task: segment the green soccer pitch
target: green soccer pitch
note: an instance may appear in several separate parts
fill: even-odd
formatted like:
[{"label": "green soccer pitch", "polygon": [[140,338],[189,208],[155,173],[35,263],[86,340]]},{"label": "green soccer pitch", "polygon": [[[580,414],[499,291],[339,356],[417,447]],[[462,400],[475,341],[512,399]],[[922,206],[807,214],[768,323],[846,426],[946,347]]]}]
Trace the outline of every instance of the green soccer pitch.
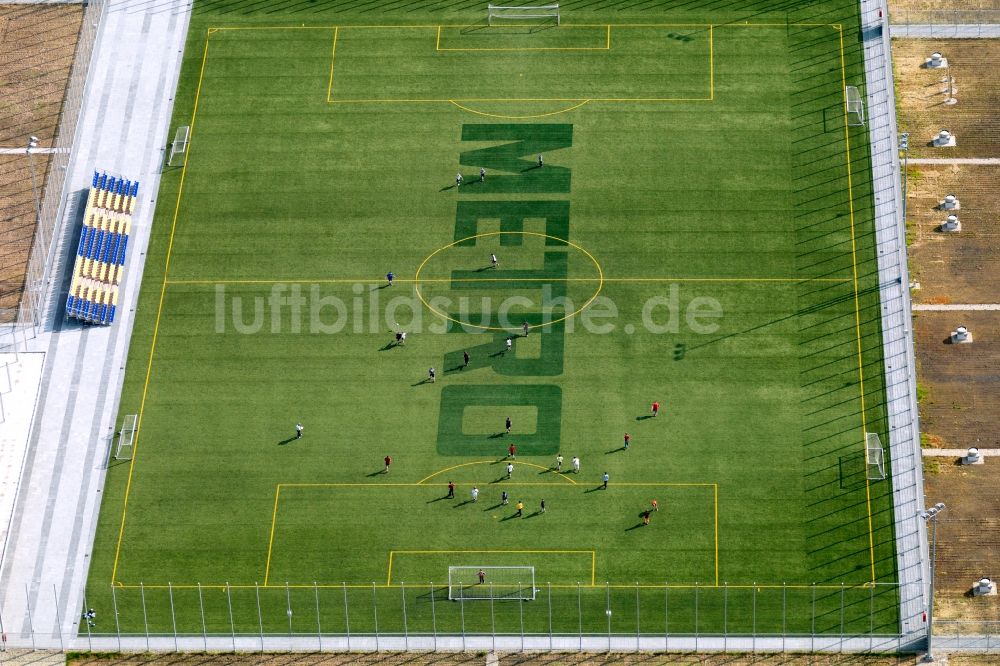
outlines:
[{"label": "green soccer pitch", "polygon": [[[119,411],[140,416],[132,458],[110,464],[87,590],[88,606],[117,609],[121,631],[135,633],[208,632],[345,632],[491,631],[620,632],[647,632],[896,633],[898,616],[890,481],[867,480],[864,433],[885,435],[884,386],[867,130],[846,125],[844,86],[864,84],[855,6],[831,0],[788,14],[761,2],[705,13],[563,7],[562,25],[485,27],[485,5],[398,11],[388,2],[296,13],[195,5],[172,126],[191,125],[191,143],[182,166],[164,170]],[[447,603],[450,567],[534,567],[538,599],[521,604]]]}]

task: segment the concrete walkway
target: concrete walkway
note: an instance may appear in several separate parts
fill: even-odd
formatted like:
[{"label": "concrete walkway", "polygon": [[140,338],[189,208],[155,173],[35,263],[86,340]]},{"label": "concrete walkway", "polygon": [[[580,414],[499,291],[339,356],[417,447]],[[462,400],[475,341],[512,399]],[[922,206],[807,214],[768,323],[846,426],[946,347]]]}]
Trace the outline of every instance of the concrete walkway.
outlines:
[{"label": "concrete walkway", "polygon": [[900,24],[892,23],[890,27],[891,37],[896,38],[982,38],[993,39],[1000,38],[1000,24]]},{"label": "concrete walkway", "polygon": [[885,439],[892,462],[893,515],[895,522],[895,540],[900,588],[900,624],[903,635],[921,641],[926,634],[927,584],[929,575],[926,527],[917,515],[924,507],[922,463],[920,449],[916,395],[916,365],[912,332],[912,316],[905,239],[905,226],[902,216],[901,165],[897,158],[898,137],[890,43],[883,24],[887,9],[885,0],[861,2],[861,32],[863,41],[876,235],[887,417],[889,429]]},{"label": "concrete walkway", "polygon": [[913,304],[913,311],[1000,311],[1000,304]]},{"label": "concrete walkway", "polygon": [[908,158],[909,165],[919,164],[930,165],[1000,165],[1000,158]]},{"label": "concrete walkway", "polygon": [[[923,457],[963,457],[967,455],[968,449],[943,449],[927,448],[922,450]],[[981,456],[996,456],[1000,455],[1000,449],[978,449]]]},{"label": "concrete walkway", "polygon": [[[135,2],[107,0],[98,34],[64,191],[65,213],[57,225],[55,260],[45,332],[31,342],[31,351],[46,354],[30,436],[25,439],[24,467],[0,569],[0,619],[10,647],[60,647],[77,632],[109,447],[114,430],[119,395],[157,191],[173,100],[190,14],[190,0]],[[63,317],[67,280],[73,257],[72,243],[80,223],[81,207],[95,168],[141,181],[116,323],[109,327],[84,326]]]}]

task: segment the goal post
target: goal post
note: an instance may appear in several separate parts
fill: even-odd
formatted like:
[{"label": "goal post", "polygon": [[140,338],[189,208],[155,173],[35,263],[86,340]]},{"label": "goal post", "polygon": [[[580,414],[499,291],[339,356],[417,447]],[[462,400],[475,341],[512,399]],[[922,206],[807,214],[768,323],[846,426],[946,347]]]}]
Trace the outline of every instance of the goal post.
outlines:
[{"label": "goal post", "polygon": [[492,600],[535,600],[537,591],[535,584],[535,570],[533,566],[449,566],[448,574],[449,582],[448,588],[449,594],[448,598],[453,601]]},{"label": "goal post", "polygon": [[865,126],[865,116],[864,103],[857,86],[845,86],[845,100],[847,116],[847,121],[849,126]]},{"label": "goal post", "polygon": [[190,126],[178,126],[173,142],[171,144],[169,157],[167,161],[167,166],[172,166],[172,161],[176,155],[182,155],[186,153],[189,142]]},{"label": "goal post", "polygon": [[488,4],[488,25],[492,26],[502,24],[507,20],[549,22],[554,19],[556,25],[560,25],[560,12],[558,4],[552,4],[525,6],[507,6]]},{"label": "goal post", "polygon": [[865,433],[866,439],[865,459],[866,463],[866,478],[869,480],[884,480],[886,477],[884,459],[884,449],[877,433]]},{"label": "goal post", "polygon": [[137,428],[137,414],[130,414],[125,416],[121,430],[120,430],[114,458],[117,460],[127,460],[131,459],[135,435]]}]

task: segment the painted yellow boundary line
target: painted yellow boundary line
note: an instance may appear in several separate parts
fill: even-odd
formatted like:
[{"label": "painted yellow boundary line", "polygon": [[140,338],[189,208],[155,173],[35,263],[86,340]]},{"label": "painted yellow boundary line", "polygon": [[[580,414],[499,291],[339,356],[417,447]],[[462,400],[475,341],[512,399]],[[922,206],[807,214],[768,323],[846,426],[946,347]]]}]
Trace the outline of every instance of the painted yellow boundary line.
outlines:
[{"label": "painted yellow boundary line", "polygon": [[[784,278],[750,277],[746,278],[732,277],[668,277],[628,278],[605,277],[602,282],[627,283],[692,282],[781,283],[805,283],[809,282],[834,283],[852,282],[852,277],[836,278]],[[168,280],[167,285],[214,285],[237,284],[302,284],[306,283],[329,284],[385,284],[385,279],[361,278],[354,279],[340,278],[290,278],[280,279],[188,279]],[[567,282],[598,282],[602,280],[598,275],[593,277],[559,278],[466,278],[458,280],[450,278],[394,278],[394,283],[411,283],[490,282],[523,282],[534,281],[550,283]]]},{"label": "painted yellow boundary line", "polygon": [[547,549],[545,550],[390,550],[389,554],[386,583],[385,587],[392,587],[392,568],[395,554],[406,555],[432,555],[455,554],[550,554],[573,555],[589,554],[591,558],[591,579],[588,587],[594,587],[596,583],[596,550],[573,550]]},{"label": "painted yellow boundary line", "polygon": [[[857,258],[857,250],[851,162],[850,137],[846,101],[846,68],[844,50],[843,30],[838,27],[842,81],[844,132],[849,201],[849,212],[851,239],[851,248],[854,293],[855,317],[860,401],[862,427],[860,437],[862,446],[866,446],[867,420],[864,381],[864,369],[862,336],[860,322],[860,313]],[[869,542],[871,583],[876,582],[873,526],[870,481],[866,476],[865,488]]]},{"label": "painted yellow boundary line", "polygon": [[[132,454],[125,489],[120,526],[116,544],[111,579],[113,585],[116,581],[126,520],[126,516],[136,461],[144,411],[151,375],[154,355],[158,338],[158,331],[163,311],[173,245],[190,152],[188,149],[184,157],[166,254],[159,300],[138,414]],[[199,77],[190,125],[189,144],[193,138],[208,52],[208,38],[206,37]]]},{"label": "painted yellow boundary line", "polygon": [[[294,488],[387,487],[424,487],[424,481],[454,469],[471,465],[492,464],[497,461],[492,460],[478,461],[452,466],[434,473],[417,482],[387,483],[280,483],[276,485],[265,567],[263,587],[284,587],[284,585],[269,585],[269,579],[277,521],[277,515],[282,487]],[[719,587],[719,568],[718,483],[633,482],[614,483],[615,487],[645,487],[660,488],[673,487],[686,488],[699,487],[712,489],[714,531],[714,583],[700,587]],[[392,553],[447,553],[466,552],[470,553],[517,552],[527,553],[532,552],[567,553],[592,552],[594,556],[591,584],[586,587],[595,587],[596,565],[596,551],[568,550],[511,550],[503,551],[481,550],[411,550],[390,551],[387,579],[386,584],[377,587],[398,587],[391,584]],[[503,486],[516,487],[547,486],[559,485],[551,482],[507,482]],[[510,461],[515,464],[526,465],[545,470],[552,469],[537,464],[520,461]],[[458,487],[476,485],[470,482],[454,484]],[[114,583],[119,587],[140,587],[135,585],[126,586],[120,583]],[[346,585],[346,587],[371,587],[368,585]],[[574,485],[578,485],[574,480],[560,476]],[[322,585],[318,587],[342,587],[343,585]],[[612,587],[634,587],[634,585],[612,585]],[[576,587],[571,585],[553,585],[553,587]],[[640,587],[663,587],[658,585],[640,585]],[[213,585],[202,585],[204,589]],[[301,585],[297,587],[313,587],[306,585]]]},{"label": "painted yellow boundary line", "polygon": [[[413,485],[422,485],[427,481],[435,477],[458,468],[476,465],[491,464],[496,463],[495,459],[467,462],[451,466],[430,474]],[[566,481],[573,485],[577,485],[576,481],[570,478],[563,473],[557,472],[551,468],[536,464],[522,461],[510,460],[509,462],[515,465],[524,465],[554,473],[557,477]],[[518,485],[552,485],[547,483],[527,483],[523,482]]]},{"label": "painted yellow boundary line", "polygon": [[[227,589],[286,589],[371,589],[402,588],[399,584],[388,585],[375,583],[361,584],[331,584],[327,583],[301,584],[286,583],[269,585],[241,584],[199,584],[195,583],[171,584],[154,583],[148,584],[130,584],[116,583],[114,587],[118,589],[147,590],[171,588],[175,590],[188,589],[217,590],[223,591]],[[600,584],[581,586],[586,588],[635,589],[712,589],[717,588],[766,590],[767,589],[785,589],[850,590],[869,589],[873,587],[870,582],[855,584],[815,584],[728,584],[724,585],[678,584]],[[414,583],[404,585],[408,589],[439,589],[445,584]],[[554,589],[577,589],[577,584],[558,584],[554,583],[550,585]],[[889,583],[878,583],[876,587],[897,586]]]}]

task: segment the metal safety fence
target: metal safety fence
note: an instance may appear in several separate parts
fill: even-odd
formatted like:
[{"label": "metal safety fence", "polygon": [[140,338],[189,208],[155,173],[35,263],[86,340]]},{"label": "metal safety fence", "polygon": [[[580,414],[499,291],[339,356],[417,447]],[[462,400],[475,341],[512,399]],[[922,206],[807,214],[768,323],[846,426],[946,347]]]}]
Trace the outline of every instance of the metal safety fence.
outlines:
[{"label": "metal safety fence", "polygon": [[477,590],[477,598],[450,598],[447,583],[365,585],[297,584],[205,585],[143,584],[92,589],[78,609],[60,611],[55,586],[49,595],[24,593],[25,600],[35,598],[36,607],[0,608],[0,626],[11,643],[31,648],[140,650],[249,649],[568,649],[835,651],[903,651],[919,647],[924,631],[901,632],[899,584],[727,584],[713,585],[538,583],[533,601],[509,600]]},{"label": "metal safety fence", "polygon": [[[77,131],[92,57],[107,0],[90,0],[84,4],[83,15],[74,58],[66,88],[59,120],[48,157],[47,173],[38,175],[33,186],[41,190],[37,195],[36,228],[27,263],[22,296],[13,313],[5,313],[7,322],[0,326],[0,352],[14,352],[26,349],[29,341],[37,336],[46,312],[46,297],[54,278],[52,271],[57,233],[62,221],[66,218],[69,198],[65,191],[68,168],[77,139]],[[31,168],[34,176],[35,165],[32,161]]]},{"label": "metal safety fence", "polygon": [[1000,34],[1000,8],[968,9],[918,9],[900,8],[891,12],[889,16],[893,37],[994,37]]}]

